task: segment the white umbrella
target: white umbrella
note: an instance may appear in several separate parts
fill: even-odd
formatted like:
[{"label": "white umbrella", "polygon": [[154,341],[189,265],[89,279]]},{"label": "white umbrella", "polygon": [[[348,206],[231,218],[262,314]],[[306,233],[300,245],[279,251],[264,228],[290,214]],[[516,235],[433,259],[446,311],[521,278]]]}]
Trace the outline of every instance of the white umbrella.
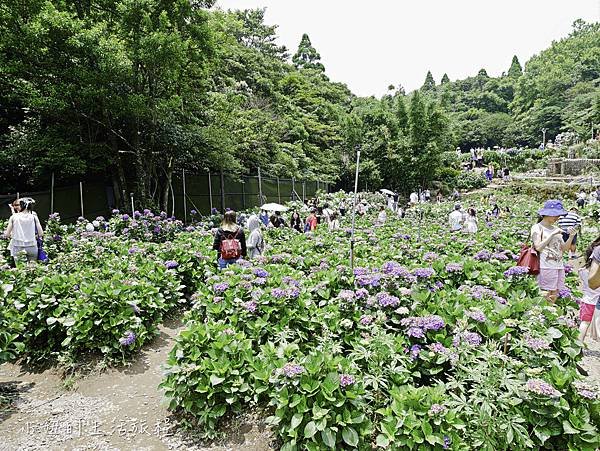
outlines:
[{"label": "white umbrella", "polygon": [[392,191],[387,189],[380,189],[380,192],[387,195],[393,195],[397,194]]},{"label": "white umbrella", "polygon": [[282,205],[275,203],[266,203],[268,204],[264,204],[260,207],[262,210],[269,211],[280,212],[284,212],[288,210],[288,208]]}]

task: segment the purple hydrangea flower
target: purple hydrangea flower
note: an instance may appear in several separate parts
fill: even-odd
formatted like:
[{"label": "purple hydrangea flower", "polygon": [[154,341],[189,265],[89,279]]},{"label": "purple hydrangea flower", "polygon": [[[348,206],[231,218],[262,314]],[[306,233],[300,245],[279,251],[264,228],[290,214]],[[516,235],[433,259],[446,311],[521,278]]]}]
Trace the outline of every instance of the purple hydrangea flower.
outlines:
[{"label": "purple hydrangea flower", "polygon": [[135,333],[131,331],[127,331],[122,338],[119,339],[119,343],[123,346],[129,346],[135,342],[136,338],[136,337]]},{"label": "purple hydrangea flower", "polygon": [[468,313],[467,311],[467,316],[476,321],[480,322],[484,322],[486,321],[486,317],[484,313],[481,310],[477,309],[471,309]]},{"label": "purple hydrangea flower", "polygon": [[429,262],[432,261],[436,260],[438,257],[438,255],[434,252],[428,252],[424,254],[423,259],[424,260]]},{"label": "purple hydrangea flower", "polygon": [[401,320],[401,325],[405,327],[416,327],[420,328],[424,330],[432,330],[436,331],[444,327],[445,323],[443,319],[437,315],[429,315],[422,317],[411,317],[405,318]]},{"label": "purple hydrangea flower", "polygon": [[443,449],[449,449],[450,446],[452,442],[450,437],[445,435],[443,441],[444,439]]},{"label": "purple hydrangea flower", "polygon": [[254,273],[254,275],[260,278],[265,278],[269,276],[269,273],[265,270],[261,268],[255,268]]},{"label": "purple hydrangea flower", "polygon": [[526,388],[527,390],[536,394],[546,396],[552,398],[556,398],[561,396],[561,393],[557,390],[550,384],[540,379],[533,378],[535,379],[529,379],[526,384]]},{"label": "purple hydrangea flower", "polygon": [[122,216],[122,220],[124,221],[128,221],[130,218],[128,214],[123,214]]},{"label": "purple hydrangea flower", "polygon": [[341,290],[338,296],[339,296],[339,298],[345,301],[350,301],[354,299],[355,298],[355,294],[354,291],[348,290]]},{"label": "purple hydrangea flower", "polygon": [[262,286],[263,285],[266,283],[266,278],[264,278],[258,277],[252,281],[253,284]]},{"label": "purple hydrangea flower", "polygon": [[284,284],[290,285],[298,287],[300,284],[298,281],[289,276],[285,276],[282,280]]},{"label": "purple hydrangea flower", "polygon": [[370,325],[373,321],[374,318],[370,315],[364,315],[360,317],[359,323],[364,326]]},{"label": "purple hydrangea flower", "polygon": [[410,351],[412,358],[415,359],[418,357],[421,351],[421,346],[417,344],[416,344],[412,346],[411,345]]},{"label": "purple hydrangea flower", "polygon": [[587,388],[583,387],[578,387],[577,390],[578,394],[582,397],[587,399],[594,400],[598,398],[598,396],[596,392]]},{"label": "purple hydrangea flower", "polygon": [[490,260],[491,256],[491,254],[489,251],[485,250],[480,250],[473,258],[476,260],[482,261],[486,261]]},{"label": "purple hydrangea flower", "polygon": [[359,276],[366,275],[368,272],[367,268],[357,267],[355,269],[354,267],[353,273],[355,276]]},{"label": "purple hydrangea flower", "polygon": [[249,312],[254,313],[257,309],[257,305],[256,301],[252,300],[242,303],[243,308],[247,310]]},{"label": "purple hydrangea flower", "polygon": [[450,263],[446,265],[446,268],[445,268],[448,273],[458,273],[463,271],[463,265],[459,263]]},{"label": "purple hydrangea flower", "polygon": [[567,289],[569,288],[564,288],[559,290],[558,291],[558,297],[562,299],[571,299],[573,296],[571,290]]},{"label": "purple hydrangea flower", "polygon": [[566,264],[565,263],[564,268],[565,274],[569,274],[573,272],[574,271],[574,267],[572,265]]},{"label": "purple hydrangea flower", "polygon": [[294,286],[286,290],[286,293],[287,297],[294,299],[300,296],[300,290],[299,288]]},{"label": "purple hydrangea flower", "polygon": [[491,255],[491,258],[500,261],[505,261],[509,260],[509,258],[506,254],[506,251],[502,251],[504,252],[498,252]]},{"label": "purple hydrangea flower", "polygon": [[508,278],[525,276],[529,274],[529,267],[513,266],[504,272],[504,276]]},{"label": "purple hydrangea flower", "polygon": [[446,409],[446,407],[440,404],[439,404],[436,403],[431,405],[429,412],[430,415],[436,415],[445,411]]},{"label": "purple hydrangea flower", "polygon": [[432,277],[435,273],[434,269],[428,268],[417,268],[412,271],[412,275],[413,275],[418,278],[428,278]]},{"label": "purple hydrangea flower", "polygon": [[282,369],[284,375],[287,377],[291,378],[304,372],[304,368],[303,366],[289,363],[287,363]]},{"label": "purple hydrangea flower", "polygon": [[213,207],[211,210],[211,214],[214,215],[215,215],[219,214],[219,211],[215,208]]},{"label": "purple hydrangea flower", "polygon": [[367,297],[368,297],[369,293],[367,289],[363,288],[360,288],[356,290],[355,295],[357,299],[363,299]]},{"label": "purple hydrangea flower", "polygon": [[165,262],[165,267],[168,269],[173,269],[178,267],[178,262],[169,260]]},{"label": "purple hydrangea flower", "polygon": [[422,329],[419,327],[409,327],[406,333],[410,337],[418,338],[422,338],[425,336],[424,333],[423,329]]},{"label": "purple hydrangea flower", "polygon": [[544,339],[532,337],[526,334],[525,341],[526,346],[534,351],[537,351],[550,349],[550,343]]},{"label": "purple hydrangea flower", "polygon": [[482,338],[478,333],[474,332],[466,332],[462,334],[464,341],[471,346],[477,346],[481,344],[482,340]]},{"label": "purple hydrangea flower", "polygon": [[355,383],[355,379],[352,375],[344,374],[340,374],[340,386],[342,387],[346,387],[351,385]]},{"label": "purple hydrangea flower", "polygon": [[222,293],[228,289],[229,288],[229,284],[226,282],[220,282],[222,283],[217,283],[213,285],[213,289],[215,292],[216,293]]},{"label": "purple hydrangea flower", "polygon": [[271,291],[271,295],[276,298],[280,299],[285,297],[286,295],[286,291],[280,288],[275,288]]},{"label": "purple hydrangea flower", "polygon": [[197,213],[198,212],[194,209],[191,209],[190,212],[191,215],[196,215]]},{"label": "purple hydrangea flower", "polygon": [[113,215],[117,215],[121,212],[117,209],[113,209],[112,212]]},{"label": "purple hydrangea flower", "polygon": [[445,346],[438,342],[436,342],[429,345],[428,348],[432,351],[439,354],[444,354],[448,352],[448,350]]},{"label": "purple hydrangea flower", "polygon": [[376,298],[378,302],[381,307],[395,307],[399,305],[400,301],[397,297],[385,292],[381,292],[377,293]]}]

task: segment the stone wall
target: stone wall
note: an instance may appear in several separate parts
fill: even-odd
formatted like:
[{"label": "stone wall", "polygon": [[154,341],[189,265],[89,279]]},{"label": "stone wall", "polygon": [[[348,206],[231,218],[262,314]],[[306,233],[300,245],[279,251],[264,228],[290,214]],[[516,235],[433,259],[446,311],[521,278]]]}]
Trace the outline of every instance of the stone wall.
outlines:
[{"label": "stone wall", "polygon": [[583,174],[586,170],[593,169],[600,170],[600,159],[550,159],[548,163],[547,175],[551,176],[558,175],[565,175],[578,176]]}]

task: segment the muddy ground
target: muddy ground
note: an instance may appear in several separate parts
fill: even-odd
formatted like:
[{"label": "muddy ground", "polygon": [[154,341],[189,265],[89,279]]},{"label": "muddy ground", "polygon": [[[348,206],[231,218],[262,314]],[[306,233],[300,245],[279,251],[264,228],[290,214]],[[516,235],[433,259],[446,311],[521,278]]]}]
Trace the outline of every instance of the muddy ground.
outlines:
[{"label": "muddy ground", "polygon": [[57,369],[35,371],[19,365],[0,364],[0,393],[11,400],[11,406],[0,407],[0,450],[152,450],[209,450],[213,451],[236,450],[262,451],[273,449],[274,436],[256,414],[233,420],[225,432],[226,437],[214,443],[208,444],[175,427],[170,418],[158,386],[162,378],[161,366],[166,360],[176,335],[183,327],[179,321],[172,321],[160,327],[160,336],[145,348],[130,366],[94,371],[83,377],[65,381]]}]

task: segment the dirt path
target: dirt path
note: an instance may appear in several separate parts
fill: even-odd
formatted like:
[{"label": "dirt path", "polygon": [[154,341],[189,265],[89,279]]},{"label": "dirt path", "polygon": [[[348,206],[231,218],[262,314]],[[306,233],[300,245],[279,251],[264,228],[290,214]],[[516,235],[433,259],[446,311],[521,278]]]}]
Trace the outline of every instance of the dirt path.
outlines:
[{"label": "dirt path", "polygon": [[162,378],[161,365],[165,362],[176,335],[183,328],[180,322],[174,321],[160,327],[160,336],[142,350],[139,357],[129,367],[115,368],[91,374],[74,382],[74,387],[67,391],[56,370],[47,370],[40,373],[30,372],[18,365],[5,364],[0,366],[0,388],[13,399],[12,409],[0,410],[0,450],[160,450],[175,449],[220,451],[241,449],[255,451],[270,450],[273,436],[261,426],[261,422],[250,415],[233,422],[222,442],[217,445],[207,446],[171,424],[162,396],[157,387]]}]

